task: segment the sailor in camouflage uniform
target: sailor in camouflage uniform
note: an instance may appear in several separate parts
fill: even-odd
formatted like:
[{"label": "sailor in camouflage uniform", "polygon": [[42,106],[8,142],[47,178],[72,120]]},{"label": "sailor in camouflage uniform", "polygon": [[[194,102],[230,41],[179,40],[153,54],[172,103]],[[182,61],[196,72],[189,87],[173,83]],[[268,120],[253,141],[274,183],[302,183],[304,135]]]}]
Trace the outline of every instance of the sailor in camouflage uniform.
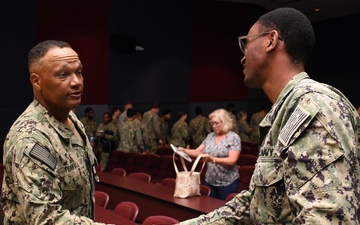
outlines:
[{"label": "sailor in camouflage uniform", "polygon": [[3,160],[4,164],[4,180],[2,188],[1,200],[5,215],[3,224],[29,224],[33,225],[44,224],[101,224],[94,222],[94,197],[95,167],[97,163],[83,125],[72,111],[73,108],[80,104],[83,88],[82,65],[77,54],[67,43],[58,41],[43,41],[36,46],[29,52],[29,62],[30,80],[32,84],[34,93],[34,100],[13,124],[5,139]]},{"label": "sailor in camouflage uniform", "polygon": [[190,147],[189,141],[190,142],[189,126],[188,125],[186,121],[187,117],[187,113],[183,112],[184,111],[179,111],[178,114],[178,121],[174,123],[174,124],[171,130],[171,141],[170,139],[171,144],[176,145],[174,146],[188,148]]},{"label": "sailor in camouflage uniform", "polygon": [[122,134],[122,136],[120,140],[120,149],[129,152],[144,152],[145,150],[142,129],[142,124],[139,120],[135,120],[135,110],[131,108],[127,110],[127,119],[126,121],[121,123],[120,127],[120,131]]},{"label": "sailor in camouflage uniform", "polygon": [[195,108],[195,114],[196,116],[192,119],[190,121],[189,125],[189,129],[191,140],[191,147],[192,149],[196,149],[202,143],[209,133],[211,133],[212,129],[212,128],[209,122],[209,119],[203,115],[202,111],[202,107],[199,106]]},{"label": "sailor in camouflage uniform", "polygon": [[160,106],[156,103],[155,103],[150,110],[144,113],[143,116],[142,122],[144,125],[145,129],[145,133],[144,137],[146,146],[145,146],[148,151],[152,153],[156,153],[158,147],[162,145],[163,144],[161,128],[161,122],[160,118],[158,114],[160,110]]},{"label": "sailor in camouflage uniform", "polygon": [[240,224],[289,224],[327,225],[331,224],[346,225],[360,225],[360,176],[359,161],[360,157],[359,140],[360,136],[359,129],[360,118],[356,110],[343,94],[331,86],[319,83],[309,78],[308,74],[304,72],[305,63],[314,46],[315,36],[310,21],[299,11],[289,8],[279,8],[264,15],[252,26],[246,39],[246,44],[240,44],[245,55],[241,61],[244,66],[245,84],[253,88],[262,88],[273,104],[272,108],[260,124],[260,154],[251,181],[249,189],[241,192],[222,207],[206,215],[202,215],[197,218],[181,222],[180,225],[193,224],[201,225],[210,224],[223,224],[227,225]]}]

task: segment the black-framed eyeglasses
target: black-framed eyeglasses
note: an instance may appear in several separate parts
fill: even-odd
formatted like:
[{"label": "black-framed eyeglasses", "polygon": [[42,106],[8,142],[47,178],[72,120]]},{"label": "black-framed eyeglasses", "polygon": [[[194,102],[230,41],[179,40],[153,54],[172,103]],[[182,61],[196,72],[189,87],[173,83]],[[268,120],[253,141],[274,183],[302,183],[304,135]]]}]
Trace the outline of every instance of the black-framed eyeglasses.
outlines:
[{"label": "black-framed eyeglasses", "polygon": [[[269,34],[272,32],[270,31],[266,32],[264,32],[256,34],[242,36],[238,37],[239,46],[242,52],[245,54],[247,43],[246,44],[246,39],[250,37],[258,37]],[[279,39],[280,40],[284,40],[279,36],[278,35]],[[245,42],[243,41],[244,39],[245,41]]]}]

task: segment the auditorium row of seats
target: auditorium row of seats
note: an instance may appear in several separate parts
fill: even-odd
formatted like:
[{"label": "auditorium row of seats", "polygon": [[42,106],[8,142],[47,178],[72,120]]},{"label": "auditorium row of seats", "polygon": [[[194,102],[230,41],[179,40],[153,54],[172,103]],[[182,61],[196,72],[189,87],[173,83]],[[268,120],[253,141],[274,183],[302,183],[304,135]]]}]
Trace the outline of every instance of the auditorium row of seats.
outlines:
[{"label": "auditorium row of seats", "polygon": [[[160,183],[165,178],[171,177],[172,178],[176,178],[176,173],[174,169],[173,159],[173,155],[161,154],[156,154],[150,153],[144,154],[137,152],[128,152],[120,150],[116,150],[109,154],[109,160],[107,165],[103,172],[109,172],[115,168],[122,168],[126,170],[126,175],[135,172],[144,172],[150,174],[152,183]],[[257,157],[252,155],[241,154],[239,158],[238,165],[240,176],[240,184],[239,191],[247,189],[250,181],[251,176],[254,170]],[[183,169],[179,156],[175,154],[175,162],[179,170],[182,171]],[[201,182],[204,183],[205,178],[206,164],[202,171],[201,176]],[[184,161],[187,169],[190,170],[193,164],[185,160]],[[197,166],[195,171],[199,172],[201,169],[202,163],[200,162]]]}]

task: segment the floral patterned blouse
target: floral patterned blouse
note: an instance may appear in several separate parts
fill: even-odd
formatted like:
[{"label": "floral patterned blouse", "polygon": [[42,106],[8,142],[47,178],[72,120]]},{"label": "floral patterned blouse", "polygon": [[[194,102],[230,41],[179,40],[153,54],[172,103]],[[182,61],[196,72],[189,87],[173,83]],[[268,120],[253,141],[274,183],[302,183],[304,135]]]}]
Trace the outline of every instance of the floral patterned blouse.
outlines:
[{"label": "floral patterned blouse", "polygon": [[[208,154],[212,156],[221,158],[222,157],[228,157],[230,150],[241,151],[241,143],[239,135],[232,131],[231,131],[218,143],[216,143],[216,135],[214,132],[210,133],[202,143],[205,146],[204,153]],[[212,163],[213,162],[207,162],[207,168],[205,178],[206,182],[214,186],[226,186],[232,183],[239,178],[239,173],[236,164],[230,167],[226,167],[221,165]]]}]

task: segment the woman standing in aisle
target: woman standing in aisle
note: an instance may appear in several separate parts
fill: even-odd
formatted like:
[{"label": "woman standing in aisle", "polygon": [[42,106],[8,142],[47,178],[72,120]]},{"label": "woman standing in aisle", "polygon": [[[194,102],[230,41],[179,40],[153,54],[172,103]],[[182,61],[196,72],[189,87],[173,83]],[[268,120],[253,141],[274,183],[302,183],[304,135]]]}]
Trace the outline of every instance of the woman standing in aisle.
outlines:
[{"label": "woman standing in aisle", "polygon": [[225,200],[228,194],[238,191],[239,185],[239,173],[237,167],[237,162],[240,155],[241,147],[241,141],[239,135],[232,131],[231,130],[234,125],[232,119],[227,111],[223,109],[217,109],[209,115],[210,122],[213,128],[213,132],[208,135],[201,145],[195,149],[186,149],[182,147],[178,147],[180,151],[183,151],[191,157],[196,157],[201,154],[204,154],[204,160],[207,160],[207,168],[205,178],[205,184],[211,188],[211,192],[210,196],[219,199]]}]

